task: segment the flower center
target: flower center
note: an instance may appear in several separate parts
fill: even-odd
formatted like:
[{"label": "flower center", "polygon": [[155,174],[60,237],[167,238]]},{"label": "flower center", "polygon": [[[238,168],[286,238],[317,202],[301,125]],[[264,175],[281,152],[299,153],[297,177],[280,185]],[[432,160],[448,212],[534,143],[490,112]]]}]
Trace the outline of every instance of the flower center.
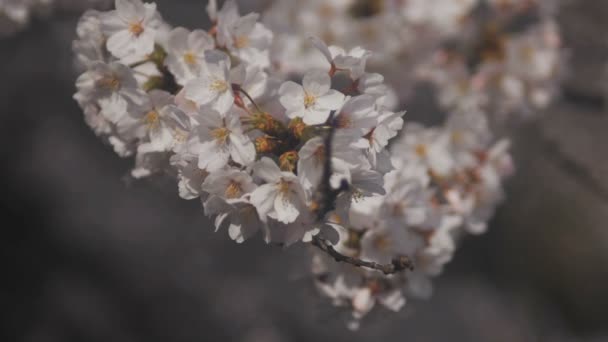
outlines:
[{"label": "flower center", "polygon": [[457,144],[463,142],[464,138],[463,132],[455,130],[454,132],[453,130],[451,137],[453,142]]},{"label": "flower center", "polygon": [[220,143],[223,144],[226,142],[231,132],[227,128],[223,127],[219,128],[217,128],[211,131],[212,136]]},{"label": "flower center", "polygon": [[129,32],[131,32],[134,36],[138,37],[144,32],[144,28],[142,24],[142,22],[134,22],[129,24]]},{"label": "flower center", "polygon": [[426,145],[422,144],[418,144],[415,148],[415,152],[417,156],[423,158],[427,156],[428,150]]},{"label": "flower center", "polygon": [[379,235],[373,239],[373,246],[377,249],[382,251],[386,251],[391,245],[391,241],[386,236],[382,235]]},{"label": "flower center", "polygon": [[241,36],[235,37],[234,42],[234,46],[238,49],[244,48],[249,46],[250,42],[250,40],[248,36],[243,35]]},{"label": "flower center", "polygon": [[291,182],[281,179],[278,186],[279,190],[279,193],[284,196],[285,196],[289,193],[291,184]]},{"label": "flower center", "polygon": [[225,191],[225,197],[229,199],[232,199],[237,198],[241,196],[243,191],[239,183],[233,180],[231,180]]},{"label": "flower center", "polygon": [[183,59],[186,64],[191,65],[196,65],[197,63],[197,59],[194,53],[190,52],[188,52],[183,55]]},{"label": "flower center", "polygon": [[113,74],[114,75],[109,75],[102,78],[97,82],[98,86],[105,88],[109,90],[115,91],[119,89],[121,85],[121,83],[118,77],[117,76]]},{"label": "flower center", "polygon": [[219,93],[222,93],[228,90],[228,83],[222,80],[216,79],[211,83],[210,87],[212,91],[213,90]]},{"label": "flower center", "polygon": [[304,101],[304,105],[307,109],[312,106],[316,103],[316,97],[306,92],[305,91]]},{"label": "flower center", "polygon": [[143,117],[143,120],[149,130],[154,129],[158,126],[159,120],[159,113],[153,110],[149,112]]}]

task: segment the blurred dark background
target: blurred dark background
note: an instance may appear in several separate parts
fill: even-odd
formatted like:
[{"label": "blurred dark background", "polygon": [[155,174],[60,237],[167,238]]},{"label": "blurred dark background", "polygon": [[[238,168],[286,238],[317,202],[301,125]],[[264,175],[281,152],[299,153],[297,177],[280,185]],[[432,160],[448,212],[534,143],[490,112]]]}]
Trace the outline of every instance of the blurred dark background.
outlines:
[{"label": "blurred dark background", "polygon": [[[0,296],[3,312],[1,341],[384,341],[608,341],[608,277],[608,134],[608,112],[604,109],[602,83],[608,55],[608,0],[571,0],[564,3],[559,19],[570,58],[570,71],[563,83],[563,95],[538,121],[521,124],[514,139],[518,172],[507,184],[507,201],[501,206],[486,235],[466,239],[443,276],[437,279],[434,297],[425,301],[410,301],[404,311],[397,315],[380,310],[365,320],[359,333],[346,330],[342,315],[316,294],[308,274],[307,251],[302,245],[287,250],[266,247],[258,238],[237,246],[223,232],[213,233],[198,201],[179,200],[174,183],[164,180],[125,182],[132,161],[120,159],[89,130],[72,98],[75,77],[70,47],[78,14],[58,13],[48,20],[38,20],[24,32],[0,41],[0,155],[2,159],[0,205],[3,225],[0,249],[3,263]],[[205,24],[204,1],[157,0],[167,21],[194,28]],[[409,112],[423,111],[427,102],[421,100],[405,105]]]}]

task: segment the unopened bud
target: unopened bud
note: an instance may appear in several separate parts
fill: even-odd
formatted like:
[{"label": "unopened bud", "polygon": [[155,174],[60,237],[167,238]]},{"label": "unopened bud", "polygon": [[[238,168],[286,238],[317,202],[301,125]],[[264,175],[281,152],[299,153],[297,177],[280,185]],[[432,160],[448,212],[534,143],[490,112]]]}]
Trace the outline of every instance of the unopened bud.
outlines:
[{"label": "unopened bud", "polygon": [[298,139],[301,139],[307,126],[300,117],[296,117],[289,122],[288,129],[291,135]]},{"label": "unopened bud", "polygon": [[296,168],[296,164],[299,158],[298,155],[299,154],[295,151],[289,151],[282,154],[279,159],[279,165],[282,171],[294,172]]},{"label": "unopened bud", "polygon": [[275,152],[278,148],[279,146],[279,142],[276,138],[269,136],[263,136],[256,138],[255,143],[256,152],[260,154],[267,154]]}]

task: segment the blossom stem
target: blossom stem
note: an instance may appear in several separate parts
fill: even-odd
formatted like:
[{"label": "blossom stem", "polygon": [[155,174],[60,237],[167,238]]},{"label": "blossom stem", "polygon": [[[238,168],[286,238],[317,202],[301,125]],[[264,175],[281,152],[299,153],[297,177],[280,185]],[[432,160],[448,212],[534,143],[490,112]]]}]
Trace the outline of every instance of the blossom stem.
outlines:
[{"label": "blossom stem", "polygon": [[262,113],[263,112],[262,110],[257,104],[251,96],[241,87],[237,85],[233,85],[237,91],[241,92],[254,106],[258,112]]},{"label": "blossom stem", "polygon": [[311,244],[329,255],[337,262],[343,262],[358,267],[363,267],[383,272],[385,275],[394,274],[407,270],[413,270],[414,266],[412,262],[408,257],[402,256],[394,258],[390,264],[380,264],[375,262],[362,260],[362,259],[347,256],[338,252],[329,241],[320,237],[318,235],[313,237]]}]

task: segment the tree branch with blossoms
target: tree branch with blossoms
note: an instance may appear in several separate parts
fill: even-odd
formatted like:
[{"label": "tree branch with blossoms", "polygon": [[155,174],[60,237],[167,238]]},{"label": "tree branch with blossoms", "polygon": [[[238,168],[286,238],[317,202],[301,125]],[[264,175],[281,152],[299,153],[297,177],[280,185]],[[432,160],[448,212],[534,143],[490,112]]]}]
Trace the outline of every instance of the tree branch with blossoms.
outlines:
[{"label": "tree branch with blossoms", "polygon": [[[493,88],[484,88],[490,80],[499,79],[527,85],[533,81],[477,74],[461,76],[466,58],[438,54],[440,58],[423,57],[419,72],[411,72],[442,84],[442,101],[462,101],[449,107],[452,113],[443,126],[429,127],[403,122],[404,111],[396,111],[395,93],[381,74],[369,71],[368,62],[375,62],[372,52],[358,46],[348,50],[312,38],[307,50],[298,33],[283,32],[283,28],[297,27],[301,21],[278,24],[271,30],[265,25],[290,18],[278,2],[269,10],[282,9],[262,24],[257,13],[241,16],[235,1],[226,1],[221,8],[212,0],[206,8],[214,28],[210,30],[172,27],[163,20],[154,3],[145,3],[140,0],[115,0],[115,11],[85,13],[79,23],[73,48],[83,72],[76,82],[77,93],[73,96],[83,110],[87,124],[122,157],[134,156],[133,178],[144,178],[159,172],[175,176],[180,198],[200,200],[215,229],[224,231],[239,244],[258,234],[268,243],[289,246],[299,242],[312,244],[313,274],[330,276],[314,278],[322,293],[352,309],[353,319],[358,321],[377,303],[395,312],[405,304],[405,294],[424,295],[419,293],[453,256],[457,235],[482,232],[502,194],[502,179],[512,171],[508,142],[493,138],[479,92],[495,93]],[[452,34],[476,1],[456,5],[450,0],[445,0],[462,11],[452,18],[431,17],[409,29],[416,34],[437,25]],[[356,7],[344,14],[372,16],[402,13],[453,13],[449,11],[416,11],[425,1],[398,3],[397,12],[378,7]],[[515,42],[515,49],[527,52],[505,54],[501,36],[483,49],[487,55],[524,57],[530,62],[528,45],[534,47],[546,32],[539,32],[528,41]],[[403,40],[386,32],[368,32],[391,46]],[[442,46],[446,44],[427,44],[425,34],[414,40],[424,46]],[[295,55],[308,51],[326,58]],[[339,238],[332,240],[328,227],[334,228]],[[403,68],[403,55],[399,55],[398,75]],[[303,1],[292,6],[316,6]],[[488,72],[497,72],[503,68],[482,68]],[[531,73],[517,69],[519,78]],[[414,46],[405,51],[428,51]],[[350,84],[337,88],[344,78]],[[542,92],[533,98],[542,103]],[[340,262],[355,267],[337,267]],[[357,279],[352,285],[344,279]],[[358,21],[344,20],[352,26]]]}]

